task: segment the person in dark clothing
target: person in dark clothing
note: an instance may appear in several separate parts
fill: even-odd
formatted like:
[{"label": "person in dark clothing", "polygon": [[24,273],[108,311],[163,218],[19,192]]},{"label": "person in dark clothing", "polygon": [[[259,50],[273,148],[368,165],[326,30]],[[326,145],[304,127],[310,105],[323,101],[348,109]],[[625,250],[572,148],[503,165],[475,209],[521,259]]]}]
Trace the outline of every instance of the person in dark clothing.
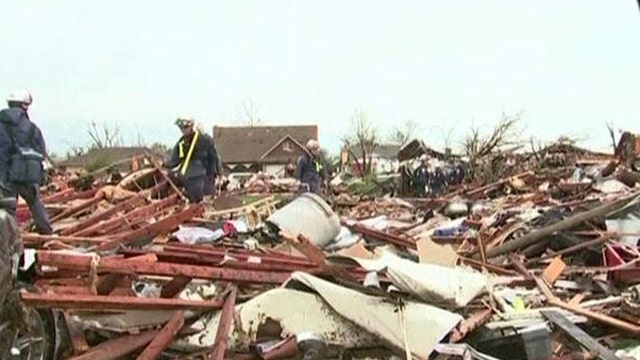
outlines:
[{"label": "person in dark clothing", "polygon": [[218,174],[219,164],[219,158],[212,138],[205,133],[194,129],[195,121],[190,118],[181,117],[176,120],[176,125],[182,130],[182,135],[175,147],[169,160],[164,163],[164,167],[175,170],[172,176],[175,181],[184,187],[186,195],[190,202],[195,203],[199,203],[205,195],[205,191],[212,192],[213,187],[213,183]]},{"label": "person in dark clothing", "polygon": [[447,184],[445,176],[440,166],[436,166],[433,176],[431,180],[431,186],[433,194],[436,197],[442,194],[446,188]]},{"label": "person in dark clothing", "polygon": [[426,189],[429,182],[429,178],[428,159],[427,155],[422,155],[420,158],[420,163],[419,167],[415,169],[414,176],[414,186],[418,196],[422,197],[426,196]]},{"label": "person in dark clothing", "polygon": [[459,161],[457,165],[456,166],[456,185],[458,185],[463,184],[466,174],[465,175],[465,170],[464,165],[462,161]]},{"label": "person in dark clothing", "polygon": [[[33,100],[29,91],[21,90],[12,93],[7,97],[8,108],[0,111],[0,187],[6,197],[22,197],[26,202],[30,210],[37,232],[41,234],[52,234],[52,229],[47,211],[39,198],[39,186],[45,175],[43,167],[43,160],[47,157],[45,141],[40,129],[30,120],[27,111]],[[14,216],[16,208],[7,210]]]},{"label": "person in dark clothing", "polygon": [[320,155],[320,148],[318,142],[314,140],[308,140],[306,147],[307,152],[298,159],[296,171],[296,178],[301,184],[300,192],[312,192],[319,195],[322,193],[323,185],[327,177],[327,171],[326,166]]},{"label": "person in dark clothing", "polygon": [[291,158],[289,160],[285,168],[285,177],[288,178],[294,178],[296,174],[296,166]]}]

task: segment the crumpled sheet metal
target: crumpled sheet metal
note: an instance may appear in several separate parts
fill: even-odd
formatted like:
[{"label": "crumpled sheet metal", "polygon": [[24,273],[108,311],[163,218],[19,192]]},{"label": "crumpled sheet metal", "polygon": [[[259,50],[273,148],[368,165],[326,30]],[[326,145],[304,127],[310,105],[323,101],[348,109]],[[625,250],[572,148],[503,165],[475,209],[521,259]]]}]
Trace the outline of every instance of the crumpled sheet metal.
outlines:
[{"label": "crumpled sheet metal", "polygon": [[435,264],[419,263],[403,259],[388,251],[383,251],[380,258],[371,260],[352,257],[348,257],[369,271],[380,271],[386,269],[388,276],[394,285],[404,292],[411,294],[429,303],[446,303],[461,307],[465,306],[479,295],[487,291],[491,286],[491,278],[474,270],[462,267],[449,267]]},{"label": "crumpled sheet metal", "polygon": [[[374,346],[379,343],[376,337],[364,331],[351,322],[337,314],[316,294],[291,289],[279,288],[267,291],[244,303],[235,307],[236,314],[234,324],[232,324],[229,344],[235,350],[246,350],[249,342],[255,341],[258,329],[269,318],[279,323],[283,330],[280,336],[285,337],[305,332],[312,332],[322,335],[327,343],[347,348],[365,348]],[[213,346],[219,320],[220,312],[216,312],[213,316],[204,317],[196,322],[192,327],[202,329],[202,332],[175,342],[173,348],[188,351],[205,348]]]},{"label": "crumpled sheet metal", "polygon": [[333,310],[345,318],[360,326],[368,332],[377,336],[382,340],[398,350],[405,351],[413,357],[426,360],[432,352],[436,344],[448,334],[463,319],[460,315],[425,304],[413,302],[406,302],[400,307],[382,298],[366,295],[344,287],[339,286],[306,273],[297,272],[292,274],[291,280],[284,286],[294,286],[297,282],[317,292],[325,302],[329,304]]}]

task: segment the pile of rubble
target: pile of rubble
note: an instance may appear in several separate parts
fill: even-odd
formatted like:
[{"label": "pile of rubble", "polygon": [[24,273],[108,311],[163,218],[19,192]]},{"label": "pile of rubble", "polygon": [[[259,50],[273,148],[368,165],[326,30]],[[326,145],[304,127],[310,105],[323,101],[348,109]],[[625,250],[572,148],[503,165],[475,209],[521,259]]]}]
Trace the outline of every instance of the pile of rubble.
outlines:
[{"label": "pile of rubble", "polygon": [[[438,199],[332,199],[341,209],[340,216],[317,195],[305,194],[287,202],[266,196],[252,204],[221,210],[210,204],[190,205],[158,169],[143,169],[124,178],[118,185],[98,186],[86,191],[58,188],[44,196],[56,234],[44,237],[24,230],[25,269],[35,266],[36,272],[28,272],[34,288],[20,294],[28,306],[59,310],[70,345],[64,359],[115,359],[133,357],[140,359],[306,358],[329,359],[347,358],[492,359],[614,359],[639,358],[639,342],[628,341],[640,335],[640,193],[635,186],[636,173],[606,161],[595,162],[577,182],[571,178],[572,168],[541,172],[526,171],[490,184],[466,185]],[[254,183],[259,194],[267,191]],[[23,208],[21,220],[28,221]]]}]

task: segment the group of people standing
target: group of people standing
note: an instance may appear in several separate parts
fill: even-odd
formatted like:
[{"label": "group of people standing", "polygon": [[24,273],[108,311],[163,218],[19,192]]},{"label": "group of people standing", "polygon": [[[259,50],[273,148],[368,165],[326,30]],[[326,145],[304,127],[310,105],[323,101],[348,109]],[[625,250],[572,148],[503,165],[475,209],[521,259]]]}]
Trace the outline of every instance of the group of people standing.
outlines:
[{"label": "group of people standing", "polygon": [[[48,157],[44,137],[38,126],[30,120],[28,111],[33,101],[32,95],[27,90],[18,90],[10,93],[6,99],[8,107],[0,112],[0,192],[3,198],[13,198],[22,197],[28,205],[37,232],[41,234],[49,234],[53,232],[46,209],[39,198],[39,187],[45,180],[44,162]],[[200,203],[206,195],[214,195],[216,191],[216,180],[221,174],[221,161],[212,137],[205,132],[197,128],[193,117],[177,117],[175,124],[181,131],[181,136],[163,166],[178,185],[183,187],[188,200],[193,203]],[[306,146],[306,152],[298,159],[294,174],[300,183],[301,191],[320,194],[326,185],[327,173],[326,166],[320,155],[320,148],[317,140],[309,140]],[[16,211],[15,205],[8,210],[14,216]]]},{"label": "group of people standing", "polygon": [[436,197],[442,195],[446,190],[449,185],[458,185],[463,183],[465,178],[465,169],[463,164],[460,160],[457,164],[450,164],[445,168],[439,164],[432,167],[429,163],[429,159],[428,155],[424,154],[420,158],[420,165],[414,171],[412,182],[413,187],[416,193],[420,197],[431,196]]}]

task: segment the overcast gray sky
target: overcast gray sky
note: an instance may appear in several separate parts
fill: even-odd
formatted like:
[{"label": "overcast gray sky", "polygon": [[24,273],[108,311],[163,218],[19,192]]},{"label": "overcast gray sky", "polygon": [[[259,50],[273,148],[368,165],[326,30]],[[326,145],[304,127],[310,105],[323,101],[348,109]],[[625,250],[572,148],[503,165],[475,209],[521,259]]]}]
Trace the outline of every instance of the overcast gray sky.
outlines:
[{"label": "overcast gray sky", "polygon": [[438,148],[443,145],[443,134],[453,129],[453,145],[457,145],[472,125],[489,128],[502,113],[524,110],[524,133],[547,141],[563,134],[585,138],[585,145],[604,149],[609,143],[605,122],[610,120],[618,127],[640,132],[640,14],[636,0],[440,1],[293,1],[150,1],[0,0],[0,92],[4,97],[12,88],[27,87],[35,96],[31,117],[41,126],[53,151],[63,154],[68,146],[87,142],[86,125],[91,120],[121,125],[126,141],[135,141],[138,130],[146,142],[174,143],[178,133],[172,122],[178,114],[193,114],[207,126],[238,124],[237,111],[244,100],[251,99],[257,105],[260,118],[268,124],[320,124],[320,141],[333,152],[338,148],[341,135],[349,129],[349,117],[355,107],[362,107],[385,134],[394,124],[412,118],[422,124],[418,133]]}]

